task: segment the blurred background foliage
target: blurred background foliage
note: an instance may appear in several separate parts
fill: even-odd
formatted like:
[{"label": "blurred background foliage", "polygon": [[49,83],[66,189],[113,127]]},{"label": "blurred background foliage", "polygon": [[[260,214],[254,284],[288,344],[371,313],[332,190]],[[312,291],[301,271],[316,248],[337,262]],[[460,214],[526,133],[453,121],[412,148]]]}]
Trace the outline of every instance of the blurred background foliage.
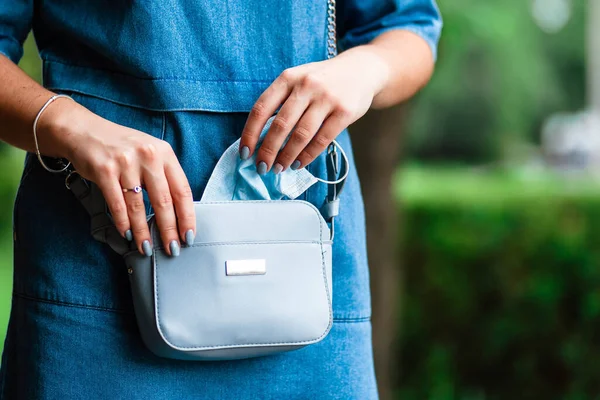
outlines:
[{"label": "blurred background foliage", "polygon": [[585,5],[584,0],[574,0],[571,20],[559,33],[547,34],[535,24],[531,14],[532,1],[518,0],[439,0],[439,4],[445,22],[435,75],[430,83],[414,101],[410,116],[407,154],[410,159],[438,162],[484,163],[496,160],[522,158],[523,144],[538,142],[541,122],[554,112],[579,110],[584,107],[585,95],[584,19]]},{"label": "blurred background foliage", "polygon": [[[445,22],[436,73],[429,86],[409,104],[405,163],[399,167],[395,185],[402,216],[403,235],[400,244],[403,273],[402,311],[397,322],[401,329],[397,356],[400,361],[395,383],[399,399],[584,399],[600,397],[600,347],[595,341],[600,335],[600,186],[588,176],[566,178],[548,169],[526,169],[527,161],[539,151],[540,129],[544,120],[557,111],[578,111],[585,107],[585,3],[581,0],[574,0],[570,21],[559,32],[549,33],[540,28],[531,15],[532,0],[438,0]],[[5,329],[10,299],[11,255],[11,213],[0,213],[0,338]],[[0,149],[0,208],[10,211],[19,179],[23,153],[3,145]],[[39,81],[40,64],[31,38],[20,66]]]}]

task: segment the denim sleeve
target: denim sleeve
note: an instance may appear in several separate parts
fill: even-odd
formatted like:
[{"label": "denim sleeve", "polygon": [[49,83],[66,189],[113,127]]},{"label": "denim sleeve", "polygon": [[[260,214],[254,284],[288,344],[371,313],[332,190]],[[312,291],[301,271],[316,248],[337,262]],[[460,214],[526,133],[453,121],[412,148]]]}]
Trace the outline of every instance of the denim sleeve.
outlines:
[{"label": "denim sleeve", "polygon": [[437,47],[442,27],[442,18],[435,0],[338,0],[336,14],[338,34],[338,46],[342,51],[358,45],[366,44],[383,32],[394,29],[401,29],[410,31],[422,37],[431,48],[434,58],[437,59]]},{"label": "denim sleeve", "polygon": [[20,60],[23,54],[23,44],[31,28],[33,13],[33,0],[2,0],[0,3],[0,52],[16,63]]}]

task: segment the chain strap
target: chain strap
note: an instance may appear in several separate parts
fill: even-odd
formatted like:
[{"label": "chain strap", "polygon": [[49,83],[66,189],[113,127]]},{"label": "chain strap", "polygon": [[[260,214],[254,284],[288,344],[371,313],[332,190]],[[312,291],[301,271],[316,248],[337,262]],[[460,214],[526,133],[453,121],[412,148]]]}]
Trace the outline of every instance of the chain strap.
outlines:
[{"label": "chain strap", "polygon": [[337,49],[336,26],[336,0],[328,0],[327,19],[327,58],[329,59],[335,57],[337,54]]}]

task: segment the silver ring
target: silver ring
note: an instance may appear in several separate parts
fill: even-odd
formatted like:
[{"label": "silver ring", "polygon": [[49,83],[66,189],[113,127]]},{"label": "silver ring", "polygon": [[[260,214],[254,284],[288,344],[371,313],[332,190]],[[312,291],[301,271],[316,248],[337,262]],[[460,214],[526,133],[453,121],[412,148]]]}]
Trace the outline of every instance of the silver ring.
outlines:
[{"label": "silver ring", "polygon": [[137,193],[141,193],[142,189],[142,187],[141,185],[137,185],[132,188],[124,188],[122,189],[124,193],[131,192]]}]

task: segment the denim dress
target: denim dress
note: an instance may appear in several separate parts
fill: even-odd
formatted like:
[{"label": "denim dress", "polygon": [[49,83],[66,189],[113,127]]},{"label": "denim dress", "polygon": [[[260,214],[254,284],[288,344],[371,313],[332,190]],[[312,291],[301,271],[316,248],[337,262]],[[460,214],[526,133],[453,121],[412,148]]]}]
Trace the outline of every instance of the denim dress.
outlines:
[{"label": "denim dress", "polygon": [[[337,139],[349,156],[350,172],[341,202],[333,250],[333,328],[323,341],[295,351],[245,360],[204,362],[171,360],[155,356],[143,345],[135,320],[126,268],[120,256],[91,237],[89,216],[64,184],[64,176],[45,171],[32,153],[27,155],[14,209],[14,280],[11,311],[0,371],[0,399],[377,399],[372,355],[369,282],[365,232],[364,208],[348,133],[345,129]],[[326,59],[326,1],[248,0],[18,0],[0,2],[0,52],[17,63],[22,54],[22,42],[32,27],[43,63],[43,85],[55,92],[68,94],[91,111],[111,121],[165,140],[172,146],[188,178],[196,200],[200,199],[210,174],[224,150],[239,137],[252,106],[260,94],[285,68]],[[339,49],[343,50],[366,43],[388,29],[407,29],[425,38],[434,55],[442,23],[434,0],[337,0]],[[319,207],[325,196],[327,187],[319,182],[300,197]],[[326,177],[324,155],[306,167],[316,176]]]}]

